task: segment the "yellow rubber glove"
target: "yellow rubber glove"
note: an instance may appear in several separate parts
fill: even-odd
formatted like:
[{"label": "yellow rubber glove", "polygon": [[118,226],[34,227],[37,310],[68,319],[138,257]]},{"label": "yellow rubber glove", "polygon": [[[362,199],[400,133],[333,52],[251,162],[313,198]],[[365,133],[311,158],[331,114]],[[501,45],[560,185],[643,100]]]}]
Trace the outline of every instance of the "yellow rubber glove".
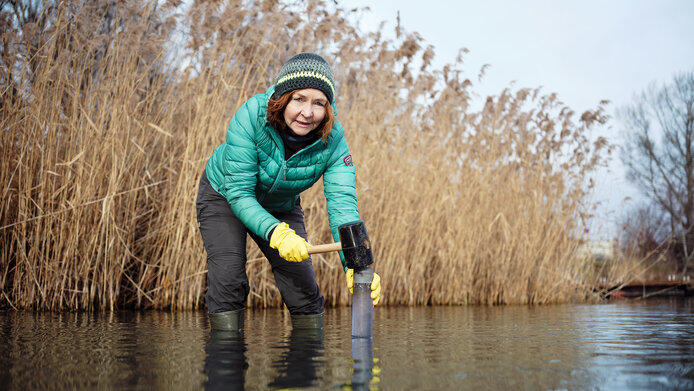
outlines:
[{"label": "yellow rubber glove", "polygon": [[277,250],[282,258],[291,262],[301,262],[309,258],[308,249],[309,244],[284,222],[283,222],[275,227],[270,239],[270,247]]},{"label": "yellow rubber glove", "polygon": [[[374,272],[374,274],[371,285],[371,289],[372,291],[370,295],[373,301],[373,305],[376,306],[380,300],[381,287],[380,282],[380,276]],[[347,269],[346,276],[346,280],[349,291],[353,294],[354,278],[354,269]]]}]

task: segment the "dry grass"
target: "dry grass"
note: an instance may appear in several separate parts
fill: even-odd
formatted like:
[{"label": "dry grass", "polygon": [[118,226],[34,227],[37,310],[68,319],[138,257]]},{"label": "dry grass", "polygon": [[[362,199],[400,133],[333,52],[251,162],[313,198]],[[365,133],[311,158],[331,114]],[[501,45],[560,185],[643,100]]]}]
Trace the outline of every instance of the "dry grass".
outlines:
[{"label": "dry grass", "polygon": [[[474,85],[463,75],[462,60],[443,69],[431,69],[432,50],[415,34],[400,33],[394,41],[356,31],[351,22],[355,14],[315,0],[305,6],[272,1],[246,2],[196,2],[184,13],[174,1],[158,6],[136,2],[82,6],[75,1],[44,8],[34,22],[11,24],[12,16],[3,14],[0,120],[3,157],[0,166],[0,244],[0,280],[4,306],[49,309],[110,309],[125,306],[183,309],[203,306],[206,265],[194,209],[197,182],[209,154],[224,138],[226,126],[237,107],[247,98],[266,89],[285,59],[302,50],[318,51],[332,62],[338,85],[338,118],[345,127],[356,166],[360,209],[375,247],[376,268],[383,278],[384,305],[556,303],[589,298],[591,290],[581,277],[589,267],[572,256],[578,243],[573,234],[590,208],[586,203],[586,179],[608,148],[603,141],[589,142],[589,130],[605,121],[601,106],[578,117],[553,96],[537,90],[504,90],[476,111],[469,107]],[[281,300],[268,266],[254,245],[249,244],[250,306],[280,306]],[[314,257],[319,283],[329,305],[346,305],[349,299],[337,254]],[[302,196],[312,243],[327,242],[329,233],[320,183]]]}]

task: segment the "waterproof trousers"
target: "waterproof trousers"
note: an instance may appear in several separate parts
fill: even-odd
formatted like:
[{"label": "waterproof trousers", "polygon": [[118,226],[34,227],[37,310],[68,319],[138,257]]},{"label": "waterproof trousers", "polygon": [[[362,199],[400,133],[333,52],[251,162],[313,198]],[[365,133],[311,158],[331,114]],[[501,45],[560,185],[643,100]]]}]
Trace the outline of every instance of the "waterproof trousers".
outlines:
[{"label": "waterproof trousers", "polygon": [[[300,315],[321,314],[324,309],[324,300],[317,285],[311,259],[296,263],[287,261],[280,257],[278,251],[270,247],[268,241],[250,232],[236,216],[225,198],[212,188],[204,171],[200,180],[196,204],[197,219],[207,255],[208,272],[207,277],[208,287],[206,295],[206,303],[209,313],[214,313],[237,310],[244,308],[250,288],[246,270],[246,240],[247,234],[254,240],[271,265],[275,281],[284,302],[292,315]],[[295,208],[288,212],[271,213],[279,220],[285,222],[303,238],[307,238],[301,205],[298,201]]]}]

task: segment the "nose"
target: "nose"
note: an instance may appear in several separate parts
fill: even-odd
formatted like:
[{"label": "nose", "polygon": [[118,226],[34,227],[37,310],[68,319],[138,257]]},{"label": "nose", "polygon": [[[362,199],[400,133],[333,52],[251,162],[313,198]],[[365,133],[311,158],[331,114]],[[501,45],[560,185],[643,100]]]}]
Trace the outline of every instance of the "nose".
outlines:
[{"label": "nose", "polygon": [[309,118],[312,117],[313,113],[313,109],[310,104],[307,104],[302,107],[301,113],[305,118]]}]

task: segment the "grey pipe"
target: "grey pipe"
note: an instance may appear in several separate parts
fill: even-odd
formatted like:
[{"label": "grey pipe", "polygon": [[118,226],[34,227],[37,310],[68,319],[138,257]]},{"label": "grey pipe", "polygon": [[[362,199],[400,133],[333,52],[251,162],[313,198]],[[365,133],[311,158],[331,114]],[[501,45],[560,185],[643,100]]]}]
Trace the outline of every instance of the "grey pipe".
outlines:
[{"label": "grey pipe", "polygon": [[370,267],[365,267],[354,271],[354,281],[352,303],[352,338],[372,338],[373,310],[373,301],[371,298],[371,283],[373,279],[374,269]]}]

